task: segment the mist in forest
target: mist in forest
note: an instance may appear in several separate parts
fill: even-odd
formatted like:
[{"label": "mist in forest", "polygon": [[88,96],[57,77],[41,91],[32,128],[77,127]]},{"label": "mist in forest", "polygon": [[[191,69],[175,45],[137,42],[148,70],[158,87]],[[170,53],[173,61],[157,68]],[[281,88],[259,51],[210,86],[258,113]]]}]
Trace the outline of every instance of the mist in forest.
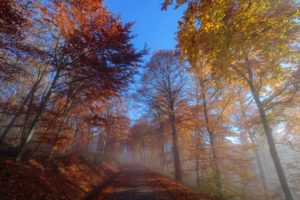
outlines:
[{"label": "mist in forest", "polygon": [[[203,0],[166,0],[149,6],[138,1],[127,10],[128,2],[117,4],[128,12],[127,17],[133,14],[145,15],[147,20],[136,24],[123,20],[122,13],[113,13],[110,8],[115,4],[97,0],[41,1],[19,0],[0,0],[0,167],[0,199],[4,193],[8,199],[31,199],[33,188],[38,188],[36,199],[41,199],[43,195],[56,194],[49,199],[64,198],[74,199],[72,194],[81,200],[98,186],[111,180],[115,184],[128,185],[138,188],[136,193],[125,187],[128,194],[154,196],[155,180],[167,180],[164,185],[178,185],[177,192],[187,185],[186,193],[205,197],[209,199],[274,200],[280,199],[293,200],[300,199],[300,88],[299,1],[285,0],[254,0],[250,1],[238,0],[207,1]],[[135,31],[142,28],[144,36],[156,38],[156,44],[152,49],[140,44]],[[177,22],[176,38],[169,32]],[[137,194],[145,187],[153,193]],[[162,33],[172,36],[171,40],[166,39]],[[67,187],[58,188],[59,183]],[[134,179],[144,180],[145,186],[141,182]]]}]

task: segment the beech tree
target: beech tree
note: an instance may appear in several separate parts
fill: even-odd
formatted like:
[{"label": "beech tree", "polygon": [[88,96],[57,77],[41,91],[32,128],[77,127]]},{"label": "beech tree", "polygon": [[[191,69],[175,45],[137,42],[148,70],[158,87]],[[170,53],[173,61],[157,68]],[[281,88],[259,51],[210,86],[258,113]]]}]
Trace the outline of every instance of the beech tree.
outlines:
[{"label": "beech tree", "polygon": [[[129,41],[130,37],[128,33],[130,25],[124,26],[105,9],[101,7],[102,1],[85,2],[75,1],[68,2],[54,3],[55,9],[53,13],[49,10],[41,9],[45,18],[42,24],[47,28],[60,30],[56,33],[53,29],[53,41],[57,44],[54,49],[50,49],[49,54],[53,56],[53,78],[49,87],[40,105],[40,108],[32,122],[27,135],[27,140],[21,148],[21,150],[16,159],[20,159],[26,150],[26,146],[33,134],[38,121],[45,109],[51,95],[55,89],[60,89],[61,85],[59,82],[60,78],[69,77],[68,81],[73,84],[80,81],[81,87],[81,92],[86,92],[83,88],[88,88],[89,97],[93,95],[99,98],[112,95],[117,92],[119,88],[126,86],[128,80],[133,74],[141,53],[136,53]],[[48,18],[54,19],[53,24],[48,22]],[[59,27],[53,27],[54,24]],[[86,12],[86,14],[81,13]]]},{"label": "beech tree", "polygon": [[[3,108],[9,105],[13,114],[13,116],[3,130],[0,140],[0,144],[2,144],[6,135],[8,134],[12,126],[17,120],[19,116],[23,113],[24,107],[32,97],[32,95],[37,89],[37,87],[42,80],[45,71],[39,62],[35,58],[44,55],[34,47],[34,45],[26,40],[26,35],[30,33],[32,16],[32,9],[30,6],[30,1],[26,2],[20,1],[1,1],[1,10],[0,10],[2,17],[0,21],[1,25],[0,34],[1,34],[0,45],[1,52],[0,53],[0,68],[1,92],[3,95],[2,103],[4,103]],[[21,95],[21,101],[19,106],[8,100],[17,96],[17,95]],[[15,88],[16,92],[12,92],[10,88]],[[37,75],[35,76],[34,70],[36,70]],[[29,86],[29,92],[26,94],[28,88]],[[4,119],[4,124],[7,122]],[[19,99],[15,100],[19,102]]]},{"label": "beech tree", "polygon": [[[200,107],[200,111],[197,112],[198,124],[199,124],[198,131],[201,135],[205,131],[208,135],[208,141],[211,146],[212,157],[213,161],[212,163],[214,167],[216,183],[216,191],[217,195],[220,195],[222,190],[221,183],[221,176],[218,162],[217,147],[217,143],[218,137],[222,138],[225,136],[219,133],[222,132],[226,132],[226,128],[224,128],[227,123],[226,118],[231,115],[226,116],[228,107],[230,106],[233,100],[231,91],[226,91],[224,86],[226,83],[224,80],[222,86],[216,82],[210,74],[210,68],[208,64],[204,62],[208,66],[200,68],[191,70],[199,70],[197,71],[193,71],[195,74],[195,95],[196,103],[195,107]],[[198,60],[192,63],[192,66],[204,64]]]},{"label": "beech tree", "polygon": [[[285,85],[289,88],[288,80],[293,72],[293,64],[295,60],[295,56],[298,52],[295,43],[298,39],[299,29],[299,5],[292,1],[262,1],[264,0],[250,1],[190,1],[186,0],[184,1],[176,1],[176,7],[187,4],[187,8],[183,18],[180,22],[178,36],[179,46],[183,57],[189,60],[202,56],[207,58],[214,67],[213,74],[220,77],[228,77],[229,79],[242,80],[247,85],[252,96],[256,104],[267,139],[274,164],[286,199],[293,199],[293,196],[288,185],[284,171],[277,153],[268,117],[268,113],[262,101],[266,98],[265,91],[270,87],[272,93],[276,93],[277,89]],[[166,8],[174,2],[172,0],[168,0],[164,2],[163,8]],[[272,80],[278,80],[278,84],[270,85],[268,82]],[[284,63],[289,67],[282,67]]]},{"label": "beech tree", "polygon": [[184,64],[179,62],[179,53],[175,51],[160,51],[155,53],[147,65],[147,70],[143,77],[143,84],[142,88],[140,92],[142,96],[149,104],[151,108],[159,109],[168,116],[169,123],[171,128],[173,157],[174,162],[175,174],[175,178],[178,182],[182,180],[180,154],[178,140],[178,132],[176,122],[176,116],[182,104],[186,99],[185,92],[185,88],[187,80],[187,77],[183,69],[184,68],[179,68]]},{"label": "beech tree", "polygon": [[[84,103],[91,103],[97,100],[103,101],[119,94],[128,84],[133,76],[137,71],[141,58],[145,51],[138,52],[131,43],[132,38],[130,31],[132,24],[124,24],[104,7],[102,1],[47,1],[42,4],[33,4],[34,12],[32,11],[32,22],[24,40],[31,45],[29,55],[31,59],[42,64],[44,68],[41,73],[28,91],[19,107],[3,130],[1,137],[1,143],[3,143],[4,139],[17,124],[20,119],[24,119],[22,131],[22,141],[20,145],[20,150],[17,156],[17,160],[21,160],[28,147],[28,146],[45,117],[44,116],[57,109],[57,128],[55,135],[59,136],[65,125],[68,121],[72,108],[77,104]],[[63,99],[61,103],[56,102]]]}]

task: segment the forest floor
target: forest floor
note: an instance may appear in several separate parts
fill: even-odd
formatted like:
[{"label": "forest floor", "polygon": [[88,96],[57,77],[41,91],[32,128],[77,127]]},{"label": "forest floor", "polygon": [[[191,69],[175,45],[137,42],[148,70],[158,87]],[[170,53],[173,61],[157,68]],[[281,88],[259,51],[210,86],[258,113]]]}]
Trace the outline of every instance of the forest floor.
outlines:
[{"label": "forest floor", "polygon": [[125,165],[121,170],[118,175],[102,187],[87,196],[85,200],[174,200],[209,200],[203,197],[184,186],[175,182],[175,181],[149,169],[139,165]]},{"label": "forest floor", "polygon": [[82,159],[75,155],[55,159],[45,160],[30,160],[27,162],[17,162],[12,159],[0,159],[0,199],[3,200],[94,200],[213,200],[213,199],[201,196],[188,188],[161,174],[140,165],[129,164],[119,167],[116,163],[109,161],[104,161],[99,164],[93,164]]},{"label": "forest floor", "polygon": [[70,156],[47,160],[30,160],[27,162],[17,162],[12,159],[0,159],[0,200],[81,200],[96,188],[104,184],[115,176],[119,171],[119,167],[114,162],[106,161],[99,164],[93,164],[82,159],[78,156],[74,155],[75,156]]}]

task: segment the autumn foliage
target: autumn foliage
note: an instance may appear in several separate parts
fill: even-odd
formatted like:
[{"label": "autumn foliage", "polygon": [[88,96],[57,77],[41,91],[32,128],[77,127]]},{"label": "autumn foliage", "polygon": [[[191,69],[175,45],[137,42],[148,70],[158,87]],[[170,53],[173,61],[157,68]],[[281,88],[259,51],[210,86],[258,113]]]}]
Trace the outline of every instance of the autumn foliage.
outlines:
[{"label": "autumn foliage", "polygon": [[[30,172],[25,165],[41,165],[30,158],[43,158],[49,162],[75,154],[95,163],[111,159],[127,163],[138,162],[173,178],[179,183],[187,184],[196,191],[213,199],[281,199],[292,200],[300,198],[299,188],[300,108],[300,71],[299,58],[300,8],[298,0],[167,0],[162,2],[162,10],[172,7],[185,9],[178,23],[177,50],[157,50],[146,63],[142,64],[146,50],[137,50],[132,43],[132,23],[123,23],[120,17],[111,13],[101,0],[48,0],[42,1],[18,0],[1,0],[0,7],[0,147],[1,165]],[[28,163],[6,161],[7,158]],[[28,177],[17,173],[22,180]]]},{"label": "autumn foliage", "polygon": [[[109,102],[120,102],[119,98],[120,94],[128,85],[137,71],[142,57],[145,51],[137,51],[131,43],[132,37],[130,31],[132,24],[123,24],[119,18],[110,13],[101,1],[81,1],[45,1],[41,3],[23,1],[7,1],[1,2],[1,37],[1,78],[1,137],[0,142],[3,149],[15,152],[17,160],[28,159],[37,153],[47,157],[52,157],[59,153],[65,154],[77,148],[78,141],[82,140],[86,144],[86,138],[98,142],[100,151],[103,138],[100,137],[100,132],[108,130],[115,131],[115,126],[122,126],[127,121],[126,116],[117,117],[111,121],[111,113],[118,112],[111,110],[109,114],[104,116],[100,113],[112,108],[106,108]],[[115,148],[112,143],[109,143],[110,148]],[[117,145],[118,141],[113,142]]]}]

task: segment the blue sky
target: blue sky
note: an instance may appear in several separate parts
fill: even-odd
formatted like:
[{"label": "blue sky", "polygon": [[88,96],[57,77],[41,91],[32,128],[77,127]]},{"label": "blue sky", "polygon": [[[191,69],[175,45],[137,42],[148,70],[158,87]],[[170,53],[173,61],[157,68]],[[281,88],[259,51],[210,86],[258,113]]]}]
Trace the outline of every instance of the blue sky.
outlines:
[{"label": "blue sky", "polygon": [[[115,14],[120,15],[122,22],[135,22],[132,31],[132,33],[137,36],[133,39],[133,43],[138,50],[143,49],[146,44],[149,49],[149,54],[143,58],[147,63],[154,51],[161,50],[174,49],[177,43],[175,39],[178,25],[178,21],[181,17],[183,12],[183,8],[176,10],[171,8],[167,11],[161,11],[161,4],[164,0],[105,0],[103,5],[107,6],[110,11]],[[139,102],[132,98],[125,97],[126,102],[128,107],[128,115],[133,123],[143,115],[146,111],[145,105],[141,102]],[[136,83],[132,85],[130,90],[126,94],[133,94],[138,85],[139,80],[139,76],[135,77]]]},{"label": "blue sky", "polygon": [[170,8],[168,11],[160,11],[161,4],[164,0],[105,0],[104,3],[109,9],[113,13],[120,15],[123,22],[136,22],[132,30],[134,35],[137,37],[132,41],[138,49],[142,49],[146,43],[150,49],[150,53],[145,57],[146,61],[148,60],[154,51],[162,49],[174,49],[176,45],[175,34],[177,30],[178,25],[178,21],[182,15],[183,9],[175,10]]}]

